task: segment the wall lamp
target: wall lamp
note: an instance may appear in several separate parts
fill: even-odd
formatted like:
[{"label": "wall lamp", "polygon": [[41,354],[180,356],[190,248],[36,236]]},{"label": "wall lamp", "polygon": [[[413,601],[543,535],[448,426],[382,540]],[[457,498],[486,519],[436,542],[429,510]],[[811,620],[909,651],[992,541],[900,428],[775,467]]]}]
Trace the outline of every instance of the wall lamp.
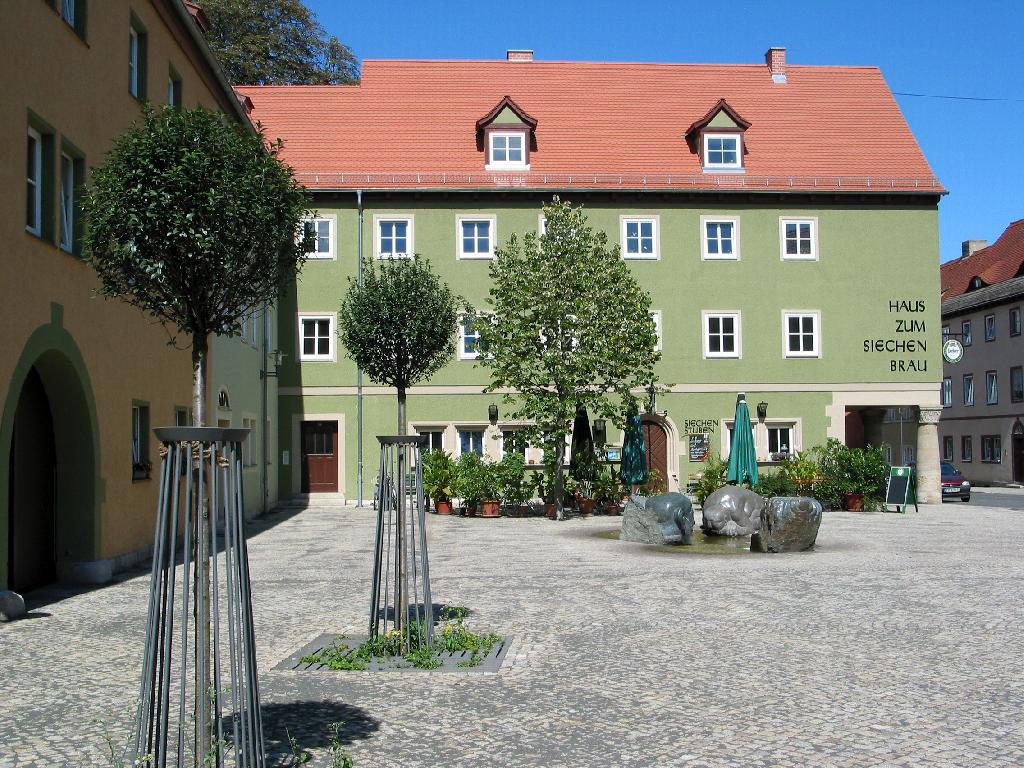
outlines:
[{"label": "wall lamp", "polygon": [[765,420],[767,416],[767,412],[768,406],[767,402],[762,401],[757,404],[757,415],[760,420]]},{"label": "wall lamp", "polygon": [[497,404],[492,403],[488,407],[488,414],[489,420],[492,425],[496,425],[499,416]]}]

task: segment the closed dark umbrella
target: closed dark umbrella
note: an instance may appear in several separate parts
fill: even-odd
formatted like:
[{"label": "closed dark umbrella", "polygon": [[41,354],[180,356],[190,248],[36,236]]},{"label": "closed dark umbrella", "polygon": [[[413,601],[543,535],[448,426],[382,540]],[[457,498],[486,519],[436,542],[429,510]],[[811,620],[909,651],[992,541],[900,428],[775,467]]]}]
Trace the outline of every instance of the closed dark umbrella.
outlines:
[{"label": "closed dark umbrella", "polygon": [[584,407],[579,407],[574,419],[570,447],[570,475],[579,482],[588,480],[593,481],[596,466],[593,460],[595,457],[593,439],[589,421],[588,410]]},{"label": "closed dark umbrella", "polygon": [[623,483],[632,486],[643,484],[647,480],[648,472],[640,415],[635,409],[627,418],[620,467],[620,478]]},{"label": "closed dark umbrella", "polygon": [[728,465],[727,481],[734,483],[748,482],[752,485],[758,484],[759,478],[755,448],[750,417],[744,393],[740,393],[737,398],[733,432]]}]

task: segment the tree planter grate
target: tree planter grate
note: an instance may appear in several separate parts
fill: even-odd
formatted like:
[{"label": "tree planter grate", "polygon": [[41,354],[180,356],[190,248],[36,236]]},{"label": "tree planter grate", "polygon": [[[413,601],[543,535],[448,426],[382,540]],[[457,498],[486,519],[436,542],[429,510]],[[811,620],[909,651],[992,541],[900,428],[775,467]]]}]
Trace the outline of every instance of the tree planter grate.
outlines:
[{"label": "tree planter grate", "polygon": [[[366,662],[366,672],[398,671],[436,672],[499,672],[513,639],[505,638],[495,644],[489,653],[481,659],[480,663],[471,667],[458,665],[471,659],[471,651],[442,652],[438,657],[442,666],[429,670],[413,667],[412,663],[401,657],[370,660]],[[338,634],[324,633],[285,659],[276,666],[276,670],[342,672],[347,670],[334,670],[323,664],[302,663],[302,657],[318,653],[335,642],[338,638]],[[365,636],[346,636],[339,644],[347,645],[352,652],[365,640]]]}]

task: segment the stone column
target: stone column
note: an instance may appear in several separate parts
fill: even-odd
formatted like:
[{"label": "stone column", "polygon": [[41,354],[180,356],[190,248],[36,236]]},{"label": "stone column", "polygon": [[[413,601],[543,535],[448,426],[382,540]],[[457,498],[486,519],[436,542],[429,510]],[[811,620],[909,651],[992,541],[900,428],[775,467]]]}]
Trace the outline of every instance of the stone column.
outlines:
[{"label": "stone column", "polygon": [[879,408],[868,408],[860,410],[860,415],[862,420],[865,440],[866,445],[879,446],[883,443],[883,439],[882,426],[885,413],[885,409]]},{"label": "stone column", "polygon": [[938,425],[942,411],[940,406],[920,407],[917,440],[917,498],[920,503],[941,503],[941,476],[939,452]]}]

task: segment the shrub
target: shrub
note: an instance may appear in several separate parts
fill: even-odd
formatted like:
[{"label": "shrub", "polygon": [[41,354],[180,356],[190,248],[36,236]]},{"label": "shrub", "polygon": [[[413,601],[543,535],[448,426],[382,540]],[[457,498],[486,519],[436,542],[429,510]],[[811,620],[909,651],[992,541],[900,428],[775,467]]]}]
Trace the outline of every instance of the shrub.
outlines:
[{"label": "shrub", "polygon": [[728,462],[720,457],[710,453],[701,472],[701,477],[696,484],[694,492],[699,504],[703,505],[706,498],[717,489],[725,485],[728,469]]},{"label": "shrub", "polygon": [[793,496],[797,495],[797,487],[785,473],[781,471],[761,474],[759,483],[753,487],[754,491],[763,497],[768,498],[780,496]]},{"label": "shrub", "polygon": [[450,500],[455,493],[456,470],[457,466],[453,457],[445,451],[439,449],[426,452],[422,455],[423,477],[424,489],[428,496],[436,502]]}]

